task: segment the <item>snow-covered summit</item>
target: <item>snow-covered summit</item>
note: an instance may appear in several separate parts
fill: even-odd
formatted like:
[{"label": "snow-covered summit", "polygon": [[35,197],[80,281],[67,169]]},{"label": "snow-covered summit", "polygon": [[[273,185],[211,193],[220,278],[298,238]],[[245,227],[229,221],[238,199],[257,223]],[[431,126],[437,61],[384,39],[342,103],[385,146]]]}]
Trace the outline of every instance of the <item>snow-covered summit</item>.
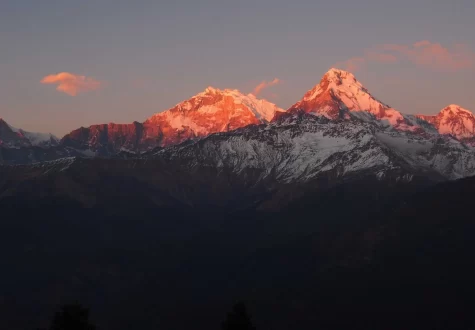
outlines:
[{"label": "snow-covered summit", "polygon": [[[276,112],[280,112],[285,111],[272,103],[264,99],[258,99],[254,94],[245,94],[236,89],[225,89],[223,90],[209,86],[203,91],[190,99],[176,105],[176,108],[180,106],[187,111],[204,111],[199,106],[194,108],[189,106],[193,99],[214,99],[218,104],[221,99],[228,97],[228,98],[232,98],[237,105],[241,104],[247,107],[254,114],[257,119],[268,122],[272,120]],[[206,113],[210,111],[210,109],[205,109]]]},{"label": "snow-covered summit", "polygon": [[219,90],[211,86],[208,86],[203,93],[206,94],[216,94],[218,91]]},{"label": "snow-covered summit", "polygon": [[352,73],[340,69],[332,68],[322,77],[321,82],[307,92],[302,99],[291,107],[288,111],[302,111],[315,114],[322,115],[330,119],[349,119],[355,117],[361,120],[377,122],[379,125],[406,131],[412,131],[423,130],[418,124],[417,120],[401,113],[373,96],[355,77]]},{"label": "snow-covered summit", "polygon": [[185,141],[204,137],[210,134],[228,131],[254,124],[262,124],[268,122],[274,117],[275,113],[283,111],[274,104],[265,100],[259,99],[250,94],[246,95],[235,89],[227,89],[223,90],[209,86],[205,90],[189,99],[177,104],[172,108],[155,114],[142,123],[135,122],[131,124],[111,124],[107,125],[101,124],[75,130],[63,137],[62,143],[74,148],[87,149],[105,154],[109,154],[126,150],[134,152],[151,150],[157,147],[164,147],[177,144]]},{"label": "snow-covered summit", "polygon": [[448,106],[441,110],[441,112],[448,112],[452,111],[466,113],[471,114],[473,117],[473,113],[469,110],[465,109],[458,105],[454,104],[453,104],[448,105]]},{"label": "snow-covered summit", "polygon": [[323,78],[336,83],[337,84],[359,84],[355,77],[351,72],[335,68],[331,68],[330,70],[326,72]]},{"label": "snow-covered summit", "polygon": [[437,129],[440,134],[450,134],[460,139],[475,138],[475,115],[470,111],[458,105],[452,104],[443,109],[436,115],[418,115],[417,117],[422,119],[432,124]]},{"label": "snow-covered summit", "polygon": [[265,100],[256,98],[253,94],[245,95],[238,90],[232,89],[221,90],[213,87],[208,87],[202,92],[166,111],[155,114],[143,124],[148,127],[158,127],[160,131],[164,134],[165,141],[162,145],[176,144],[190,138],[201,137],[214,133],[222,132],[237,129],[252,124],[258,124],[270,122],[276,113],[284,111],[274,104]]}]

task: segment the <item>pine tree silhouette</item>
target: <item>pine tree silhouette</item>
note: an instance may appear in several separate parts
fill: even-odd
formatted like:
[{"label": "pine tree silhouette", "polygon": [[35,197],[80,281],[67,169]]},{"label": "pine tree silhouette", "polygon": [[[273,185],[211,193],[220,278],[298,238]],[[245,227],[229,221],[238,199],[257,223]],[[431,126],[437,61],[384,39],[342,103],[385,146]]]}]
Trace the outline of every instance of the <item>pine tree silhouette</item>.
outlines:
[{"label": "pine tree silhouette", "polygon": [[222,325],[222,330],[254,330],[256,329],[252,324],[251,320],[246,308],[245,304],[241,302],[235,304],[232,311],[228,314],[226,319]]},{"label": "pine tree silhouette", "polygon": [[78,302],[73,304],[69,304],[62,306],[60,311],[56,313],[49,330],[96,330],[95,326],[89,323],[89,309],[82,307]]}]

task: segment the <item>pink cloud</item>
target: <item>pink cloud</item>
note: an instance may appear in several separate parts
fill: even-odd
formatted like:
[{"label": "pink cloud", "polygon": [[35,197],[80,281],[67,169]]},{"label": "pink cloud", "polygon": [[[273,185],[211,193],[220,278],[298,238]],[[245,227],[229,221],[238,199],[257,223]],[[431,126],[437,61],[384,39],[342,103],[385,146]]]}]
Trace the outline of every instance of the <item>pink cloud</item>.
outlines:
[{"label": "pink cloud", "polygon": [[274,80],[270,81],[263,81],[254,88],[253,94],[256,96],[262,92],[265,89],[270,87],[281,83],[282,82],[280,79],[276,78]]},{"label": "pink cloud", "polygon": [[42,84],[52,84],[57,85],[56,90],[67,94],[71,96],[76,96],[78,93],[96,90],[102,87],[102,83],[92,78],[67,72],[62,72],[57,74],[52,74],[44,77],[41,81]]},{"label": "pink cloud", "polygon": [[359,71],[365,64],[366,61],[364,57],[353,57],[355,58],[351,58],[344,62],[338,65],[337,66],[337,67],[341,66],[345,68],[347,70],[353,72]]},{"label": "pink cloud", "polygon": [[422,40],[411,45],[399,44],[390,44],[378,45],[365,51],[363,56],[351,58],[340,64],[350,71],[357,71],[370,62],[374,62],[390,64],[405,60],[417,65],[434,70],[455,71],[473,68],[475,64],[475,53],[468,46],[461,44],[457,44],[451,47],[445,47],[438,43],[433,43],[427,40]]},{"label": "pink cloud", "polygon": [[454,71],[472,68],[475,62],[475,53],[470,50],[467,46],[459,44],[455,45],[452,47],[445,47],[438,43],[432,43],[426,40],[425,40],[414,43],[413,45],[404,45],[392,44],[379,46],[384,51],[392,52],[395,56],[399,56],[412,62],[415,64],[437,70],[445,70]]},{"label": "pink cloud", "polygon": [[371,51],[367,51],[366,54],[366,58],[369,60],[375,61],[383,63],[394,63],[398,61],[398,59],[395,55],[391,54],[378,53],[378,52]]},{"label": "pink cloud", "polygon": [[275,100],[279,99],[279,95],[275,93],[272,93],[270,96],[271,99],[275,99]]}]

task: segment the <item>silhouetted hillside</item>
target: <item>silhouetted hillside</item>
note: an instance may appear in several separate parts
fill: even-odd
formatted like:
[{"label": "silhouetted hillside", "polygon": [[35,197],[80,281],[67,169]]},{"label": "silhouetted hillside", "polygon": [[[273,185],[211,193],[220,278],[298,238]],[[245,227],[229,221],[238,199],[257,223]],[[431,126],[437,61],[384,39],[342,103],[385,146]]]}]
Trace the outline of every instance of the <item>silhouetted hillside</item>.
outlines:
[{"label": "silhouetted hillside", "polygon": [[189,329],[218,328],[227,307],[239,300],[247,300],[257,328],[280,329],[339,329],[346,327],[373,329],[403,329],[416,327],[420,329],[456,328],[459,324],[467,325],[472,318],[473,276],[474,227],[471,210],[475,179],[471,178],[427,188],[417,193],[375,185],[351,184],[306,196],[279,214],[250,211],[233,213],[200,211],[183,208],[162,209],[133,200],[115,213],[112,202],[89,209],[64,199],[32,200],[17,198],[3,200],[0,240],[4,270],[1,274],[1,328],[24,329],[28,324],[46,325],[51,314],[59,303],[76,299],[93,309],[98,328],[127,329],[131,327]]}]

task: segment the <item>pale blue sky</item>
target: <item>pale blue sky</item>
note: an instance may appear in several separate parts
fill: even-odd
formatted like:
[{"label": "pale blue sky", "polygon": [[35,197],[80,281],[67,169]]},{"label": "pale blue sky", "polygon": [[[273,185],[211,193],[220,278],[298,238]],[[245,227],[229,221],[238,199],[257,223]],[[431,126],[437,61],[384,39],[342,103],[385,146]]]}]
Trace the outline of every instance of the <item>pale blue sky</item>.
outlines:
[{"label": "pale blue sky", "polygon": [[[471,0],[357,0],[318,1],[314,0],[256,0],[222,1],[214,0],[134,1],[112,0],[2,0],[0,4],[0,116],[13,125],[35,131],[50,131],[60,136],[75,128],[96,123],[142,121],[156,112],[162,111],[203,90],[209,85],[219,88],[235,88],[248,93],[261,81],[279,78],[283,83],[266,90],[261,94],[285,109],[301,98],[306,91],[316,84],[328,69],[351,58],[362,57],[368,50],[384,44],[395,44],[405,48],[423,40],[441,44],[451,52],[455,44],[464,44],[464,56],[471,59],[475,51],[475,1]],[[451,102],[475,111],[475,74],[471,65],[449,70],[440,70],[399,53],[397,63],[384,63],[369,59],[354,75],[376,96],[401,112],[433,114]],[[63,71],[89,76],[105,83],[100,90],[83,93],[73,97],[55,90],[55,86],[39,83],[44,76]]]}]

